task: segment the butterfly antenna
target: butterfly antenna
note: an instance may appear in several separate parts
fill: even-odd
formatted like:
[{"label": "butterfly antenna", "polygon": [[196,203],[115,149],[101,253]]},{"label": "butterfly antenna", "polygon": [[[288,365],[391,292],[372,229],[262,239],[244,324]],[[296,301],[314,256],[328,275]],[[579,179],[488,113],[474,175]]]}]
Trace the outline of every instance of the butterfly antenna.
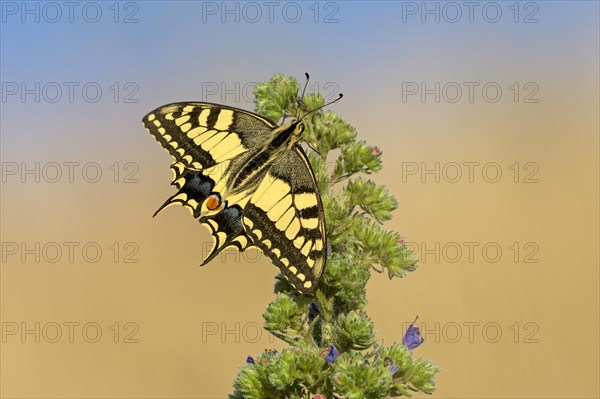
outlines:
[{"label": "butterfly antenna", "polygon": [[[300,97],[300,99],[301,101],[304,97],[305,91],[309,82],[309,74],[305,72],[306,80],[305,84],[303,88],[302,93]],[[286,116],[287,109],[285,110],[284,111],[284,116],[282,120],[283,121],[285,120]]]},{"label": "butterfly antenna", "polygon": [[304,87],[302,91],[301,97],[299,98],[303,99],[304,97],[305,92],[309,82],[309,74],[305,72],[306,80]]},{"label": "butterfly antenna", "polygon": [[308,115],[323,108],[336,102],[340,100],[343,96],[343,95],[341,92],[338,97],[338,98],[312,110],[303,115],[298,121],[298,122],[305,118]]}]

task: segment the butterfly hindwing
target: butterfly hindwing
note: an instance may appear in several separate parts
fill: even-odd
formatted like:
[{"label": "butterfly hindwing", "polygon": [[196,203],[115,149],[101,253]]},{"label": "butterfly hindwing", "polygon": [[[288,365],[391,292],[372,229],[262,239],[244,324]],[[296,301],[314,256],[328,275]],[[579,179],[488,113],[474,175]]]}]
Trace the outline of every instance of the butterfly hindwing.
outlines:
[{"label": "butterfly hindwing", "polygon": [[301,148],[296,145],[281,156],[273,165],[244,209],[243,222],[249,237],[274,263],[293,286],[302,293],[309,293],[314,289],[320,278],[325,264],[326,252],[326,243],[325,224],[322,205],[315,180],[306,156]]},{"label": "butterfly hindwing", "polygon": [[225,208],[218,213],[212,216],[204,216],[199,220],[210,228],[214,243],[211,253],[204,259],[202,265],[206,264],[220,253],[220,251],[229,246],[233,246],[242,251],[252,245],[252,242],[245,232],[241,220],[242,210],[239,205],[234,205]]},{"label": "butterfly hindwing", "polygon": [[193,216],[197,219],[200,215],[201,207],[205,200],[212,194],[216,183],[207,173],[202,171],[183,167],[181,163],[176,163],[171,167],[176,174],[173,184],[179,188],[178,192],[172,196],[155,212],[154,216],[169,205],[176,204],[180,204],[189,208]]}]

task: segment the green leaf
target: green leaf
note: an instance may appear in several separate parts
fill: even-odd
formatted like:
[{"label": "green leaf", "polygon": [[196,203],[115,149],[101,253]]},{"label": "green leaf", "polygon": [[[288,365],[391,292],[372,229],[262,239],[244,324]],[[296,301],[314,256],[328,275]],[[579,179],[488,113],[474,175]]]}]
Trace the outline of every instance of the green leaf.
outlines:
[{"label": "green leaf", "polygon": [[349,181],[345,189],[345,193],[348,198],[348,202],[351,207],[358,207],[379,222],[391,219],[393,210],[397,209],[397,201],[388,191],[384,186],[378,185],[369,180],[365,181],[362,177]]},{"label": "green leaf", "polygon": [[285,76],[281,74],[276,74],[267,82],[259,82],[253,91],[255,98],[255,107],[257,113],[276,123],[283,115],[285,110],[289,108],[291,104],[295,103],[299,88],[298,84],[295,78]]},{"label": "green leaf", "polygon": [[398,277],[403,277],[407,271],[413,271],[416,267],[416,261],[408,250],[405,244],[401,242],[400,235],[396,232],[392,232],[384,230],[376,223],[370,222],[363,219],[359,219],[355,221],[354,229],[354,233],[360,244],[361,249],[372,257],[374,262],[387,269],[389,278]]},{"label": "green leaf", "polygon": [[239,370],[234,382],[234,391],[233,398],[238,399],[261,399],[269,397],[268,376],[267,370],[260,365],[246,365]]},{"label": "green leaf", "polygon": [[368,318],[353,310],[346,314],[341,314],[338,318],[334,327],[334,341],[338,350],[342,351],[353,350],[361,350],[369,348],[375,343],[375,338],[372,321]]},{"label": "green leaf", "polygon": [[334,182],[340,182],[355,174],[360,172],[369,174],[370,173],[379,171],[382,167],[381,152],[372,147],[367,145],[364,141],[357,141],[343,146],[340,157],[336,161],[333,179]]},{"label": "green leaf", "polygon": [[266,312],[263,315],[265,323],[265,328],[269,331],[283,333],[288,332],[288,330],[301,331],[303,322],[302,318],[306,312],[298,306],[298,303],[285,293],[278,293],[276,299],[268,305]]},{"label": "green leaf", "polygon": [[335,393],[347,399],[383,399],[388,398],[392,381],[392,377],[388,368],[381,363],[367,363],[359,352],[346,352],[336,359],[334,366],[334,373],[333,377]]},{"label": "green leaf", "polygon": [[323,106],[325,103],[323,96],[319,93],[307,93],[302,100],[304,104],[303,105],[302,110],[305,112],[309,112],[317,109]]},{"label": "green leaf", "polygon": [[389,358],[394,360],[395,365],[399,367],[398,372],[393,376],[401,383],[396,386],[397,390],[405,394],[407,388],[419,390],[425,393],[432,393],[435,389],[435,376],[440,371],[439,367],[424,359],[418,359],[414,360],[412,352],[402,344],[394,344],[390,347],[381,349],[380,358]]},{"label": "green leaf", "polygon": [[309,118],[304,120],[306,129],[303,134],[303,138],[317,149],[321,155],[325,155],[332,150],[345,146],[351,145],[356,137],[356,130],[331,111],[326,111],[315,115],[311,115]]},{"label": "green leaf", "polygon": [[342,195],[331,196],[329,195],[323,195],[322,199],[324,210],[327,229],[327,234],[328,242],[335,251],[339,244],[348,242],[352,240],[352,231],[355,221],[351,216],[352,209],[350,208],[346,197]]},{"label": "green leaf", "polygon": [[294,353],[288,349],[283,351],[283,353],[273,356],[267,367],[269,377],[269,381],[274,388],[283,391],[287,388],[292,387],[295,383],[297,371]]},{"label": "green leaf", "polygon": [[414,388],[426,393],[432,393],[435,389],[435,376],[441,369],[427,360],[422,359],[418,359],[413,365],[407,377]]},{"label": "green leaf", "polygon": [[322,357],[318,348],[301,343],[300,346],[294,349],[296,356],[295,358],[297,374],[297,379],[298,383],[312,390],[317,390],[322,384],[325,379],[330,377],[328,368],[328,364],[323,357]]},{"label": "green leaf", "polygon": [[369,265],[361,254],[356,253],[353,249],[349,249],[342,254],[334,253],[329,257],[325,273],[324,279],[326,286],[331,287],[335,300],[336,309],[342,313],[361,309],[367,304],[365,287],[370,277]]}]

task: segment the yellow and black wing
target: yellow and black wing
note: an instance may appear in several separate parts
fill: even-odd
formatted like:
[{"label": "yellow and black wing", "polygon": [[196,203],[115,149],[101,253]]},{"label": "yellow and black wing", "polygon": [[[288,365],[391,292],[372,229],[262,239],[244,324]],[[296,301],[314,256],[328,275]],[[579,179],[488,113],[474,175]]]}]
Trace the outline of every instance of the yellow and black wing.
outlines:
[{"label": "yellow and black wing", "polygon": [[186,102],[165,105],[150,112],[143,119],[143,124],[155,138],[175,159],[171,167],[174,175],[172,184],[180,190],[168,199],[154,214],[172,204],[180,204],[189,208],[193,215],[209,228],[213,237],[214,246],[212,251],[202,263],[205,264],[212,259],[224,248],[231,245],[241,250],[252,244],[244,232],[241,222],[242,208],[234,203],[225,203],[222,211],[213,215],[200,217],[201,208],[205,200],[212,195],[219,197],[224,181],[233,167],[249,158],[271,138],[272,130],[275,126],[272,122],[256,114],[243,110],[210,103]]},{"label": "yellow and black wing", "polygon": [[176,162],[180,162],[186,167],[197,169],[206,169],[226,160],[231,159],[250,149],[259,149],[270,139],[272,129],[276,127],[272,122],[256,114],[241,109],[209,103],[187,102],[170,104],[157,108],[146,115],[143,119],[143,124],[163,147],[172,155]]},{"label": "yellow and black wing", "polygon": [[298,291],[308,294],[315,288],[325,267],[327,244],[323,208],[316,181],[308,160],[300,146],[296,145],[291,149],[286,151],[277,159],[244,208],[243,223],[247,234],[256,246],[260,248],[279,267],[283,274]]},{"label": "yellow and black wing", "polygon": [[324,270],[326,259],[326,239],[324,213],[315,178],[307,158],[300,146],[296,145],[277,154],[277,158],[272,160],[267,157],[263,162],[273,162],[263,178],[257,182],[256,186],[240,197],[222,199],[222,208],[219,212],[201,216],[202,206],[209,197],[216,196],[221,200],[221,193],[228,179],[251,159],[253,163],[263,159],[256,155],[271,141],[276,124],[258,115],[244,110],[208,103],[188,102],[165,105],[147,114],[143,119],[144,125],[161,145],[173,156],[174,162],[171,167],[174,174],[173,183],[179,190],[158,211],[171,204],[181,204],[189,208],[194,216],[210,229],[214,243],[214,248],[202,264],[209,262],[226,246],[235,246],[241,251],[252,245],[260,247],[271,259],[295,288],[302,293],[310,293],[316,286]]}]

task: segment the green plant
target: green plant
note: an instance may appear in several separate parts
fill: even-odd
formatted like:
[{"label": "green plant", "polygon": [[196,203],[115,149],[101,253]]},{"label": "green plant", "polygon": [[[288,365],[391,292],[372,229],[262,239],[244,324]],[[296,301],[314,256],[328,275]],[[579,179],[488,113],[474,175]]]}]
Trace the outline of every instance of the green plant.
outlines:
[{"label": "green plant", "polygon": [[[382,228],[382,224],[391,218],[397,202],[385,187],[359,176],[380,171],[382,167],[381,150],[356,139],[356,130],[333,112],[320,110],[305,117],[303,138],[315,151],[310,151],[309,158],[317,179],[323,201],[330,252],[324,274],[313,296],[309,297],[298,295],[281,275],[277,277],[275,287],[276,297],[263,314],[265,329],[291,346],[281,352],[267,351],[254,358],[248,357],[247,364],[240,369],[234,381],[234,392],[229,399],[327,398],[370,399],[410,396],[411,391],[430,393],[435,389],[435,376],[440,368],[426,360],[414,358],[411,350],[422,342],[417,327],[411,324],[402,342],[386,346],[377,343],[373,323],[366,314],[366,285],[373,271],[387,274],[389,278],[400,277],[415,269],[416,263],[399,234]],[[298,117],[323,105],[325,100],[317,93],[298,98],[299,88],[296,79],[277,74],[268,82],[258,84],[255,91],[256,112],[272,120],[279,120],[284,114]],[[327,168],[328,155],[334,150],[340,150],[332,168]]]}]

